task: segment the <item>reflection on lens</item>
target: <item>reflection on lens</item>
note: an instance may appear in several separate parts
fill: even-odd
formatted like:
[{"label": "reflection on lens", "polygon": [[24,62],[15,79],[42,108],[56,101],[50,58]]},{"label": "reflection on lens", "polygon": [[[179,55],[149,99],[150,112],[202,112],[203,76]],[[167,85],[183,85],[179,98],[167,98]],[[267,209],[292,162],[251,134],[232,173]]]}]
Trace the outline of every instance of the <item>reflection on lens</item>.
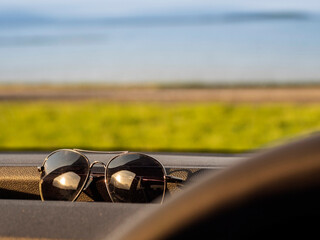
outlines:
[{"label": "reflection on lens", "polygon": [[132,202],[143,203],[152,202],[157,200],[161,202],[165,187],[164,175],[165,175],[162,165],[157,161],[151,157],[143,154],[135,153],[119,155],[110,162],[106,170],[107,186],[111,199],[115,202]]},{"label": "reflection on lens", "polygon": [[111,178],[110,183],[116,187],[117,188],[123,189],[126,190],[130,190],[130,188],[134,179],[136,175],[135,173],[126,170],[122,170],[122,171],[117,172],[111,176]]},{"label": "reflection on lens", "polygon": [[44,165],[44,171],[42,172],[41,179],[40,190],[42,194],[42,200],[60,200],[73,201],[77,196],[83,187],[88,176],[89,172],[89,165],[87,160],[79,153],[67,150],[60,150],[50,155]]},{"label": "reflection on lens", "polygon": [[62,174],[54,179],[53,182],[53,186],[61,189],[70,190],[77,190],[81,179],[80,176],[73,172],[68,172],[63,174]]}]

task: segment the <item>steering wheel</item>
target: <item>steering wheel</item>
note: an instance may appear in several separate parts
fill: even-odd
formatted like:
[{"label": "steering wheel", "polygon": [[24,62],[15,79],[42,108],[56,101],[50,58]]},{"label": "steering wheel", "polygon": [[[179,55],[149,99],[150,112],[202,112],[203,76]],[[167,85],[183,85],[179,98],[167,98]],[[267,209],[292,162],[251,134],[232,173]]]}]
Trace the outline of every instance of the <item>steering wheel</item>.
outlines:
[{"label": "steering wheel", "polygon": [[320,238],[320,232],[315,224],[319,225],[320,209],[320,136],[316,135],[280,147],[262,152],[251,158],[215,174],[206,175],[198,182],[186,188],[158,207],[143,212],[131,219],[122,227],[118,227],[110,239],[123,240],[177,239],[205,239],[209,238],[222,239],[244,238],[248,239],[293,238]]}]

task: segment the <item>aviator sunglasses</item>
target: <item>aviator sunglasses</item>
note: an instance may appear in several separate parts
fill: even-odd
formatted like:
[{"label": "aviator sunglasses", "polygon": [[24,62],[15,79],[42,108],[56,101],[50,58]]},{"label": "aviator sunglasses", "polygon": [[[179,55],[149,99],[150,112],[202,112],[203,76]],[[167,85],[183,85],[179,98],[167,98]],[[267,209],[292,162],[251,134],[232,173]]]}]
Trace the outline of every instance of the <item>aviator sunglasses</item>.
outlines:
[{"label": "aviator sunglasses", "polygon": [[[41,167],[37,167],[41,174],[39,186],[40,194],[42,201],[47,200],[55,200],[74,201],[78,198],[82,191],[90,185],[93,177],[91,174],[92,167],[96,164],[100,164],[104,166],[105,170],[104,177],[106,186],[109,196],[113,202],[144,203],[158,201],[163,202],[168,182],[177,183],[183,183],[182,179],[167,175],[164,166],[158,161],[150,156],[140,153],[133,153],[127,151],[111,152],[94,151],[75,149],[61,149],[50,153],[45,159]],[[91,163],[84,153],[99,154],[117,154],[106,164],[99,161],[95,161]]]}]

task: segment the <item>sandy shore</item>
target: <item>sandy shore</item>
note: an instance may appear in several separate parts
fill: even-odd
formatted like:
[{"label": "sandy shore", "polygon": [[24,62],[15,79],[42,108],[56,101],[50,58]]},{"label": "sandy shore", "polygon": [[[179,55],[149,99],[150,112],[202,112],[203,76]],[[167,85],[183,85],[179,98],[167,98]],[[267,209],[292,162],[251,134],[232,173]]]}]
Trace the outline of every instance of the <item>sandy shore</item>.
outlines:
[{"label": "sandy shore", "polygon": [[224,102],[241,103],[248,102],[252,103],[269,102],[281,102],[320,103],[320,86],[312,87],[270,87],[264,88],[256,87],[216,88],[153,88],[126,88],[94,87],[60,87],[42,87],[23,86],[17,87],[9,86],[0,88],[0,101],[29,100],[82,100],[95,99],[109,101],[124,102],[128,101],[145,102]]}]

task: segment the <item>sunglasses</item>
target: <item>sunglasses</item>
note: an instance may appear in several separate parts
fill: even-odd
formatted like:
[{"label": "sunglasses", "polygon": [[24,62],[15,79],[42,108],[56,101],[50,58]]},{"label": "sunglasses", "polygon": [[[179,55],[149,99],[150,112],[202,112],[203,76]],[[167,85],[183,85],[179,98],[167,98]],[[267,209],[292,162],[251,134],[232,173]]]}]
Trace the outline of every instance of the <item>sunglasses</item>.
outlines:
[{"label": "sunglasses", "polygon": [[[158,161],[150,156],[140,153],[132,153],[127,151],[111,152],[94,151],[75,149],[61,149],[50,153],[45,159],[41,167],[37,167],[41,174],[39,186],[41,200],[54,200],[75,201],[79,196],[90,184],[93,178],[92,169],[95,164],[100,164],[104,166],[105,170],[104,177],[107,191],[112,202],[141,203],[146,203],[159,201],[161,203],[163,202],[168,182],[180,184],[184,181],[182,179],[167,175],[164,166]],[[95,161],[91,163],[84,153],[99,154],[117,154],[106,164],[99,161]]]}]

